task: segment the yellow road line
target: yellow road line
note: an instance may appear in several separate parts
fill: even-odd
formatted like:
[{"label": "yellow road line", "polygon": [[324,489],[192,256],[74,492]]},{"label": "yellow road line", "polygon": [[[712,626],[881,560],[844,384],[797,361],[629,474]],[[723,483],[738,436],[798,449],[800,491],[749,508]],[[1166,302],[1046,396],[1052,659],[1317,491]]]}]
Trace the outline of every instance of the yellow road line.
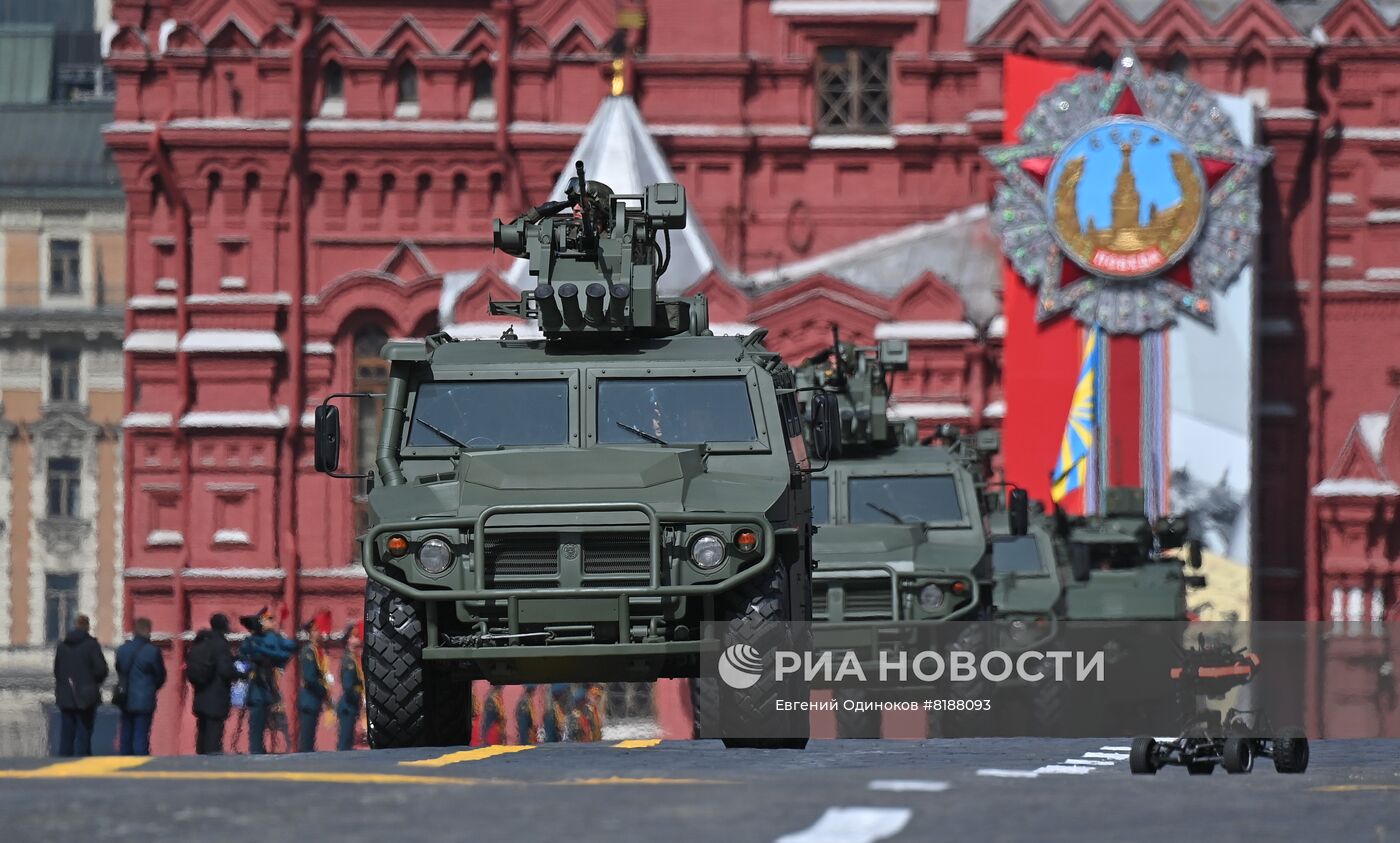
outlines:
[{"label": "yellow road line", "polygon": [[474,778],[431,775],[340,772],[246,771],[165,771],[101,772],[89,765],[84,771],[73,770],[71,765],[53,765],[59,767],[70,767],[70,772],[60,774],[36,775],[36,770],[0,770],[0,780],[68,777],[91,779],[171,781],[240,781],[305,783],[347,785],[416,785],[465,787],[514,785],[521,786],[691,785],[734,784],[729,781],[697,779],[674,779],[654,777],[613,777],[532,782],[519,780]]},{"label": "yellow road line", "polygon": [[1336,793],[1351,792],[1366,792],[1395,791],[1400,790],[1400,785],[1394,784],[1345,784],[1341,785],[1334,785],[1312,788],[1313,792],[1332,792]]},{"label": "yellow road line", "polygon": [[415,767],[437,768],[459,763],[486,759],[502,755],[534,749],[533,745],[495,745],[474,749],[455,752],[432,758],[416,761],[400,762],[400,766]]},{"label": "yellow road line", "polygon": [[95,756],[77,760],[52,764],[38,769],[18,771],[6,771],[7,777],[26,778],[59,778],[111,774],[119,771],[132,769],[148,763],[151,759],[147,757],[117,756]]},{"label": "yellow road line", "polygon": [[663,740],[659,738],[653,739],[631,739],[621,741],[613,745],[613,748],[624,749],[636,749],[653,747],[659,745]]}]

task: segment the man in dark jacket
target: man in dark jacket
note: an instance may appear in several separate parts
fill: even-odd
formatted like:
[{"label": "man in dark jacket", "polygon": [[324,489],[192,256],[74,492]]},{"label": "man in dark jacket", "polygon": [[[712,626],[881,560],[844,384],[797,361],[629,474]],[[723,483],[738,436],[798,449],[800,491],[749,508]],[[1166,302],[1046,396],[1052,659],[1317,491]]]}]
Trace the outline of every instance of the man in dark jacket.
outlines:
[{"label": "man in dark jacket", "polygon": [[75,627],[57,647],[54,663],[55,689],[56,704],[61,713],[60,747],[59,754],[65,757],[91,755],[91,742],[96,712],[100,702],[100,689],[109,672],[101,647],[89,633],[90,621],[86,615],[80,614],[75,618]]},{"label": "man in dark jacket", "polygon": [[196,720],[196,753],[201,754],[220,754],[223,750],[223,731],[231,709],[230,696],[232,683],[239,677],[226,636],[230,630],[230,623],[225,615],[217,613],[210,617],[210,628],[198,632],[187,657],[186,676],[194,690],[192,707]]},{"label": "man in dark jacket", "polygon": [[120,755],[149,755],[149,741],[158,690],[163,686],[167,677],[163,656],[159,648],[150,641],[151,621],[145,618],[138,618],[133,625],[133,637],[118,648],[115,659],[119,689],[117,702],[121,710]]}]

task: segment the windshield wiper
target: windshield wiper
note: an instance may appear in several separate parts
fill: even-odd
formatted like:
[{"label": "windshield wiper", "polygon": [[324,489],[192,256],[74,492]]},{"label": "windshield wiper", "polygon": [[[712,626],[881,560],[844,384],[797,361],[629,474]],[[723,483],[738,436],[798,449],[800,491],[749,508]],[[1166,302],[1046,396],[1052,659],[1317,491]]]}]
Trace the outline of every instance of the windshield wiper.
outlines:
[{"label": "windshield wiper", "polygon": [[463,449],[469,449],[469,446],[464,443],[444,430],[421,418],[416,418],[415,421],[423,425],[442,438]]},{"label": "windshield wiper", "polygon": [[642,438],[657,444],[665,446],[670,444],[658,436],[648,433],[636,427],[632,426],[620,421],[614,422],[620,427],[633,433]]},{"label": "windshield wiper", "polygon": [[896,522],[901,524],[905,523],[904,518],[900,515],[893,511],[880,506],[872,502],[867,502],[866,505],[878,512],[890,518]]}]

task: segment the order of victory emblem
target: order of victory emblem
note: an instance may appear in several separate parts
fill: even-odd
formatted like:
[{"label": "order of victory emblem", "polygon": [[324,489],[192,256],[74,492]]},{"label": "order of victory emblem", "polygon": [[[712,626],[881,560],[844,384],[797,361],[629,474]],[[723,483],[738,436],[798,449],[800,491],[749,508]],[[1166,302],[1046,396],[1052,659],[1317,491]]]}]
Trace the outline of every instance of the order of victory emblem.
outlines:
[{"label": "order of victory emblem", "polygon": [[1097,324],[1110,333],[1135,334],[1167,327],[1183,312],[1211,325],[1213,294],[1224,290],[1252,258],[1260,227],[1259,172],[1272,155],[1268,150],[1243,146],[1230,120],[1213,97],[1198,85],[1171,74],[1144,75],[1131,50],[1120,57],[1110,78],[1088,73],[1060,85],[1041,98],[1022,125],[1019,145],[989,148],[984,153],[1005,177],[996,194],[992,222],[1011,265],[1038,293],[1041,321],[1070,310],[1085,324]]}]

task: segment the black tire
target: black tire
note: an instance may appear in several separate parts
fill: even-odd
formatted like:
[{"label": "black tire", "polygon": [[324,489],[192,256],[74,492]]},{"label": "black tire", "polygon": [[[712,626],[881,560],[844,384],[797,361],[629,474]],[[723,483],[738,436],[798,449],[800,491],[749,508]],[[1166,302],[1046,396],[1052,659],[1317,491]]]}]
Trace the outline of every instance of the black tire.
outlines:
[{"label": "black tire", "polygon": [[1194,776],[1207,775],[1211,775],[1214,771],[1216,764],[1214,761],[1201,761],[1197,762],[1190,762],[1186,764],[1188,774]]},{"label": "black tire", "polygon": [[364,666],[368,744],[373,749],[469,745],[472,719],[470,684],[442,671],[429,668],[422,657],[424,630],[418,606],[373,580],[366,585]]},{"label": "black tire", "polygon": [[861,704],[869,702],[869,698],[864,694],[856,692],[849,692],[845,694],[838,693],[833,696],[837,704],[836,715],[837,738],[878,739],[882,737],[882,713],[877,710],[848,710],[844,704],[848,701],[854,704]]},{"label": "black tire", "polygon": [[780,561],[736,590],[727,600],[725,612],[728,621],[723,642],[726,648],[746,644],[765,657],[765,667],[756,684],[740,693],[720,683],[715,684],[724,717],[725,731],[734,733],[734,737],[723,737],[726,748],[764,748],[805,749],[809,732],[809,716],[805,711],[778,712],[776,700],[806,700],[809,692],[802,684],[789,678],[779,681],[769,661],[776,650],[802,650],[795,638],[791,624],[790,575],[787,565]]},{"label": "black tire", "polygon": [[[987,737],[996,734],[991,713],[979,711],[935,712],[929,714],[928,735],[949,738]],[[969,651],[977,655],[978,661],[988,650],[992,639],[990,634],[992,611],[984,606],[973,620],[952,622],[963,625],[949,649]],[[948,697],[972,701],[991,699],[991,683],[978,671],[974,680],[947,684]]]},{"label": "black tire", "polygon": [[1302,729],[1285,729],[1281,736],[1274,738],[1272,747],[1273,761],[1276,772],[1284,774],[1299,774],[1305,772],[1308,766],[1310,753],[1308,740]]},{"label": "black tire", "polygon": [[1042,680],[1034,685],[1030,695],[1030,713],[1031,735],[1037,737],[1051,737],[1058,736],[1063,728],[1062,719],[1064,715],[1065,703],[1064,683]]},{"label": "black tire", "polygon": [[1224,744],[1222,754],[1221,765],[1229,774],[1241,774],[1248,773],[1252,770],[1254,761],[1254,748],[1252,738],[1228,738]]},{"label": "black tire", "polygon": [[707,739],[717,736],[718,724],[717,720],[720,704],[719,696],[720,692],[718,680],[713,678],[697,677],[689,680],[689,691],[692,708],[693,730],[692,737],[697,740]]},{"label": "black tire", "polygon": [[1131,773],[1139,775],[1154,775],[1158,772],[1157,753],[1157,742],[1151,737],[1142,736],[1134,739],[1131,746],[1129,761],[1129,766]]}]

